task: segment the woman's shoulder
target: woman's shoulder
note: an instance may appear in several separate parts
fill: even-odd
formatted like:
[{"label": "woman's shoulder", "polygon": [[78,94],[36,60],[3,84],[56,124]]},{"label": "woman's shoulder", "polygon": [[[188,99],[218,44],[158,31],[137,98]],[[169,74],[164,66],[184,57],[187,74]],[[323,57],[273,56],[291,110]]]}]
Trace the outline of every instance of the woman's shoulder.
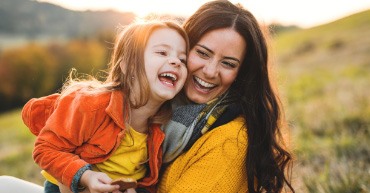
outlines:
[{"label": "woman's shoulder", "polygon": [[227,123],[217,127],[210,131],[210,132],[219,133],[223,133],[227,136],[234,136],[236,133],[241,132],[246,132],[246,126],[245,119],[241,116],[239,116],[237,117],[231,121],[230,121]]},{"label": "woman's shoulder", "polygon": [[247,131],[246,127],[245,120],[242,116],[238,116],[240,117],[237,117],[233,120],[227,123],[217,127],[205,134],[203,139],[212,142],[210,143],[218,144],[223,143],[226,141],[235,141],[239,142],[236,144],[247,144]]}]

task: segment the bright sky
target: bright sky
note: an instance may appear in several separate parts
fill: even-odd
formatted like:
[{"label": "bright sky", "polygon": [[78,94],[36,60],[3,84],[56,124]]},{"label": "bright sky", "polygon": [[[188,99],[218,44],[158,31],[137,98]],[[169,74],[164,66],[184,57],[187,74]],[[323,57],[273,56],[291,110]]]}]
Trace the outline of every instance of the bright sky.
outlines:
[{"label": "bright sky", "polygon": [[[234,3],[240,3],[254,14],[259,21],[267,24],[273,22],[278,22],[287,25],[297,25],[306,28],[330,22],[357,12],[370,9],[370,0],[229,0]],[[68,9],[79,10],[99,10],[112,9],[125,12],[133,12],[141,18],[149,13],[166,13],[184,16],[189,16],[200,6],[208,0],[38,0],[58,4]]]}]

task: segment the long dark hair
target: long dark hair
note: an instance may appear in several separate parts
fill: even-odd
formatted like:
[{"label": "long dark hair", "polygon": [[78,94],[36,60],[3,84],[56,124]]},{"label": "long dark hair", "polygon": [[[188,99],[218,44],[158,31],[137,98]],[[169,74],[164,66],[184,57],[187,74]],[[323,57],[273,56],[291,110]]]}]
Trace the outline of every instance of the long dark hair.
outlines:
[{"label": "long dark hair", "polygon": [[290,182],[290,174],[286,172],[291,170],[292,156],[286,149],[281,133],[283,117],[280,102],[277,95],[272,87],[269,75],[268,60],[268,49],[265,36],[254,16],[239,4],[235,5],[225,0],[217,0],[206,3],[202,6],[190,17],[185,21],[184,26],[185,30],[188,34],[190,43],[190,48],[193,48],[203,35],[213,30],[223,28],[232,28],[242,36],[246,41],[247,47],[245,58],[236,78],[230,89],[235,89],[240,95],[241,100],[239,102],[242,109],[243,115],[246,121],[248,142],[246,161],[248,188],[250,193],[260,192],[264,191],[269,192],[281,192],[285,185],[294,192]]}]

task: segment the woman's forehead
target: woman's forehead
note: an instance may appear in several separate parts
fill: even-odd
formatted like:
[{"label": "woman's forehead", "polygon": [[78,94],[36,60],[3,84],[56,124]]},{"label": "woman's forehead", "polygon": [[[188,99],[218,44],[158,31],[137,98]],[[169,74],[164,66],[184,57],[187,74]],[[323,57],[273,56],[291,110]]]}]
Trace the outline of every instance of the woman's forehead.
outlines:
[{"label": "woman's forehead", "polygon": [[222,53],[223,55],[230,56],[240,59],[242,59],[246,49],[246,43],[243,37],[237,32],[233,29],[231,28],[221,28],[223,29],[219,29],[213,30],[208,32],[202,36],[197,44],[198,45],[216,53]]}]

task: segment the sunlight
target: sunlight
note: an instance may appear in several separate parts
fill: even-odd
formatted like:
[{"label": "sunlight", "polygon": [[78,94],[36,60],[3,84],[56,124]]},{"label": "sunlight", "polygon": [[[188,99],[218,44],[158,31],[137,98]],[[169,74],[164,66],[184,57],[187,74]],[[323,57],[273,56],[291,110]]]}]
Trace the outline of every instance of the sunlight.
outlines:
[{"label": "sunlight", "polygon": [[[370,9],[370,0],[358,0],[350,2],[346,1],[326,0],[328,1],[316,0],[306,1],[284,0],[277,1],[263,0],[229,0],[234,3],[240,3],[254,14],[258,20],[265,23],[276,22],[288,25],[298,25],[302,27],[308,27],[332,21],[362,10]],[[74,10],[114,10],[124,12],[131,12],[135,14],[139,17],[144,17],[149,14],[153,13],[160,14],[169,14],[186,17],[191,15],[196,9],[209,0],[198,0],[194,1],[186,0],[104,0],[106,1],[98,0],[38,0],[38,1],[54,3],[66,8]]]},{"label": "sunlight", "polygon": [[76,10],[105,10],[109,9],[114,10],[125,12],[131,12],[135,13],[138,17],[143,17],[151,13],[164,14],[173,14],[181,16],[187,16],[194,12],[198,7],[207,2],[207,0],[187,1],[160,0],[107,0],[103,1],[99,0],[77,0],[79,1],[71,0],[39,0],[37,1],[54,3],[66,8]]},{"label": "sunlight", "polygon": [[137,16],[142,17],[152,13],[161,14],[171,14],[181,16],[189,16],[194,12],[203,4],[209,0],[186,1],[161,0],[139,0],[127,2],[120,1],[120,4],[117,0],[111,2],[115,4],[116,9],[122,11],[130,11],[134,12]]}]

